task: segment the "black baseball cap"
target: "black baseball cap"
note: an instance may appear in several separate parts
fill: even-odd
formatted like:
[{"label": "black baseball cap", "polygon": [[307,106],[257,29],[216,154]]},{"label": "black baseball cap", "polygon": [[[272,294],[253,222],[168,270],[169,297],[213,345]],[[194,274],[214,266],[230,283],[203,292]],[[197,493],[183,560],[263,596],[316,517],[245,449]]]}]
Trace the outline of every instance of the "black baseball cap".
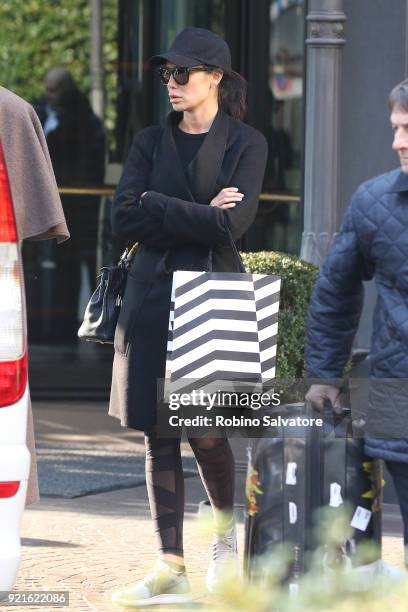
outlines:
[{"label": "black baseball cap", "polygon": [[188,27],[181,31],[174,40],[168,52],[150,57],[149,62],[153,65],[159,65],[168,61],[180,67],[193,67],[201,64],[216,67],[221,69],[227,73],[231,73],[231,54],[228,45],[221,36],[207,29],[192,27]]}]

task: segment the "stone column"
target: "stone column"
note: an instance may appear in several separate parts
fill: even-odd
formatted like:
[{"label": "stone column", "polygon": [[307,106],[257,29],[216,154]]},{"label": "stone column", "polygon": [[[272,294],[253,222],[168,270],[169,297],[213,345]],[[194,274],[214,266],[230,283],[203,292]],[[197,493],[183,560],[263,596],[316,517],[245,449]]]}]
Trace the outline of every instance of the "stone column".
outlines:
[{"label": "stone column", "polygon": [[339,196],[340,164],[339,155],[341,71],[342,49],[345,43],[344,35],[344,24],[346,17],[342,10],[344,0],[310,0],[307,18],[307,37],[306,41],[307,57],[306,71],[305,156],[304,209],[304,227],[301,250],[301,259],[320,265],[324,259],[333,237],[339,226],[341,219]]}]

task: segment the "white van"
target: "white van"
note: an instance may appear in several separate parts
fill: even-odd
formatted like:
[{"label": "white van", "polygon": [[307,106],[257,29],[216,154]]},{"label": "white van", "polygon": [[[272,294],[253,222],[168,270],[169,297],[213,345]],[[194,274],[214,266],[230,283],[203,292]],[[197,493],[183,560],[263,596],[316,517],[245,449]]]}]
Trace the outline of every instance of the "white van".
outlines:
[{"label": "white van", "polygon": [[7,170],[2,146],[0,141],[0,591],[10,591],[14,585],[21,558],[20,529],[25,502],[30,464],[30,455],[26,445],[27,414],[28,410],[27,355],[26,313],[21,255]]}]

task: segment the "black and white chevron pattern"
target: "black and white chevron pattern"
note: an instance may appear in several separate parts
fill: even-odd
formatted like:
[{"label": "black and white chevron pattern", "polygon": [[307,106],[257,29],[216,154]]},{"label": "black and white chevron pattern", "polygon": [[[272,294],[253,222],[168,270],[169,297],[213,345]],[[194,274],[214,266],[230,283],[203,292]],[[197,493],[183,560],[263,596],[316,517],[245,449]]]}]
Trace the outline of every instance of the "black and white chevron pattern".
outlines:
[{"label": "black and white chevron pattern", "polygon": [[239,274],[178,271],[173,274],[173,286],[169,326],[166,371],[166,393],[202,389],[219,380],[221,390],[225,390],[229,380],[264,384],[275,377],[280,281],[279,277],[260,274]]}]

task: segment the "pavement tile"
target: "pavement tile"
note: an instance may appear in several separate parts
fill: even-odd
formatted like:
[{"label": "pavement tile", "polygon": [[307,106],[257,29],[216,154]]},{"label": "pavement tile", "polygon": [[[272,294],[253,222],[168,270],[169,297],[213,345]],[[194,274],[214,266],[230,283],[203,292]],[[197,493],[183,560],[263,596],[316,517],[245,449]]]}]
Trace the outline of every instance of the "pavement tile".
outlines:
[{"label": "pavement tile", "polygon": [[[28,508],[24,514],[22,527],[23,547],[23,558],[15,590],[68,590],[70,595],[70,610],[78,612],[119,610],[110,601],[111,593],[134,583],[150,570],[156,559],[156,541],[149,513],[145,485],[133,488],[113,491],[72,499],[42,498],[41,502]],[[78,444],[86,443],[96,448],[103,441],[103,450],[144,453],[141,435],[120,428],[116,421],[108,418],[98,405],[81,406],[68,404],[58,407],[45,403],[34,407],[37,429],[37,440],[54,446],[58,441],[66,443],[71,439]],[[211,608],[211,598],[205,591],[204,579],[207,567],[210,537],[200,531],[196,517],[197,503],[206,496],[198,476],[186,479],[185,551],[187,568],[196,604],[203,609]],[[403,546],[401,537],[384,537],[383,558],[394,565],[403,568]],[[241,555],[243,548],[243,526],[241,521],[238,528]],[[61,608],[41,607],[42,612]],[[173,607],[157,608],[172,612]],[[40,610],[34,607],[24,607],[24,610]],[[14,612],[17,608],[1,608]],[[396,522],[396,535],[400,528]]]}]

